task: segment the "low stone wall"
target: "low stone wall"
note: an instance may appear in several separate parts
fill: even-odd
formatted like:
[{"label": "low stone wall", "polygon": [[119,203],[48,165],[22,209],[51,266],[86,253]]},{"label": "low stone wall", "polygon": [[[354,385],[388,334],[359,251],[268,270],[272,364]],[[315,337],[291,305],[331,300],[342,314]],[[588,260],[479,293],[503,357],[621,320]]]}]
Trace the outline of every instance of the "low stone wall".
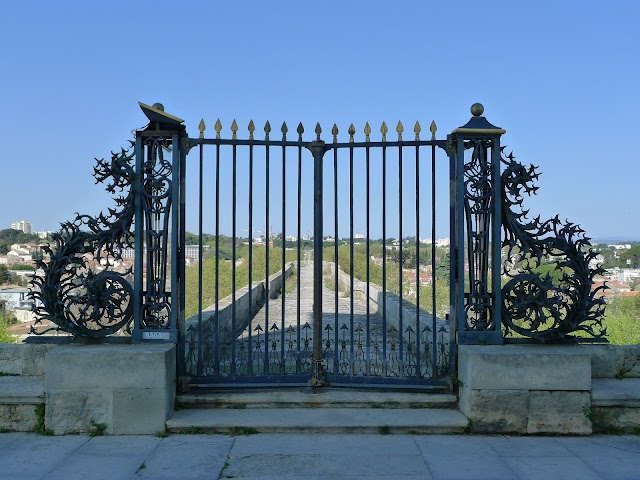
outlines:
[{"label": "low stone wall", "polygon": [[[236,324],[236,331],[232,334],[231,330],[233,318],[233,295],[229,295],[218,302],[218,319],[220,342],[226,342],[238,337],[247,326],[251,320],[264,305],[266,291],[265,280],[254,282],[251,289],[251,305],[249,301],[249,289],[248,285],[236,291],[235,296]],[[293,262],[285,265],[284,276],[281,270],[269,277],[269,298],[277,298],[281,291],[285,281],[293,274]],[[203,330],[212,330],[216,312],[216,306],[214,304],[202,310],[202,316]],[[185,320],[185,331],[198,326],[199,314],[195,314]]]},{"label": "low stone wall", "polygon": [[38,420],[36,408],[45,403],[44,383],[45,363],[46,352],[55,346],[51,345],[0,344],[0,429],[16,431],[32,431],[35,427]]}]

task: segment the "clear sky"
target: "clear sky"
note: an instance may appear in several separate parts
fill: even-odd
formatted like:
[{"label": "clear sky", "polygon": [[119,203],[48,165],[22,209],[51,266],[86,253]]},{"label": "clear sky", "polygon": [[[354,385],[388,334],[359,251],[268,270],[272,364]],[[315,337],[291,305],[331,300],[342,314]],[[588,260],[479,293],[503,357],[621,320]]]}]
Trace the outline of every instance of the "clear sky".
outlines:
[{"label": "clear sky", "polygon": [[283,120],[293,133],[300,120],[309,134],[319,121],[327,134],[335,121],[343,133],[353,121],[360,135],[367,120],[376,134],[383,119],[393,128],[400,119],[409,133],[417,119],[426,133],[431,119],[436,119],[440,137],[468,121],[470,104],[483,102],[487,119],[508,131],[503,140],[521,161],[541,166],[539,196],[528,203],[532,212],[547,217],[557,214],[581,224],[593,238],[640,240],[638,117],[640,110],[639,78],[640,68],[640,4],[636,1],[422,2],[293,2],[169,2],[148,0],[99,2],[9,2],[0,13],[0,131],[4,132],[0,156],[0,228],[8,228],[13,220],[29,219],[36,230],[54,229],[77,212],[95,214],[112,204],[91,176],[94,157],[104,157],[131,139],[131,131],[147,123],[136,102],[162,102],[168,112],[185,119],[190,136],[197,136],[197,124],[203,116],[210,134],[217,117],[227,130],[234,117],[243,131],[251,118],[260,132],[267,119],[277,132]]}]

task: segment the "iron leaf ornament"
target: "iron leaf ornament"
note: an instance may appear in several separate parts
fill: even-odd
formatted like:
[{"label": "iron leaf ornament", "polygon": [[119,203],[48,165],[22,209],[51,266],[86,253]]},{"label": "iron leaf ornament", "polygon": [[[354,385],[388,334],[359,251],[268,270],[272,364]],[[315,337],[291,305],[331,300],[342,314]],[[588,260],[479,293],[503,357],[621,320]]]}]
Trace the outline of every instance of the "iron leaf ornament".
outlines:
[{"label": "iron leaf ornament", "polygon": [[113,195],[117,207],[108,209],[108,214],[101,213],[96,217],[77,214],[74,221],[63,223],[59,232],[52,234],[52,242],[42,249],[49,258],[48,264],[41,260],[36,261],[37,267],[45,271],[43,277],[33,276],[30,295],[34,302],[33,310],[36,315],[36,326],[48,319],[57,326],[38,330],[32,327],[32,333],[43,334],[52,331],[62,331],[78,336],[98,338],[113,334],[130,325],[133,317],[133,289],[125,277],[131,270],[114,271],[116,262],[122,259],[123,250],[132,247],[132,234],[130,230],[134,216],[134,205],[131,187],[134,175],[133,158],[133,149],[123,150],[112,154],[111,160],[97,159],[93,175],[97,183],[106,183],[106,191]]},{"label": "iron leaf ornament", "polygon": [[599,254],[591,246],[589,239],[579,225],[569,222],[562,222],[558,216],[545,221],[538,217],[530,219],[527,210],[523,207],[524,195],[530,196],[539,190],[535,183],[539,176],[536,166],[527,167],[516,161],[513,154],[505,155],[502,147],[502,161],[506,168],[501,175],[502,191],[502,202],[503,252],[507,255],[503,264],[503,275],[508,279],[502,288],[502,318],[505,336],[517,334],[545,343],[572,343],[582,336],[604,341],[606,330],[602,323],[606,301],[599,293],[608,287],[603,285],[593,289],[594,276],[604,274],[603,267],[590,268],[589,263]]}]

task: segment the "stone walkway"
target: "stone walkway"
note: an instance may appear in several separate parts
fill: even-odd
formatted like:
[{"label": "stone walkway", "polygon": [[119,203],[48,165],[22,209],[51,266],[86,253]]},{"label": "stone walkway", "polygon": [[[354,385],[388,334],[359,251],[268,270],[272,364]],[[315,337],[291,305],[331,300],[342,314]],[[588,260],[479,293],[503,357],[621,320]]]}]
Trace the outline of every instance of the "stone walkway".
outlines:
[{"label": "stone walkway", "polygon": [[536,437],[409,435],[350,435],[260,434],[244,436],[204,435],[172,435],[166,438],[147,436],[113,436],[103,437],[71,436],[49,437],[20,433],[0,433],[0,479],[65,479],[117,480],[122,479],[207,479],[230,478],[275,479],[288,478],[329,479],[333,478],[374,479],[444,479],[485,480],[498,479],[541,480],[638,480],[640,476],[640,436]]}]

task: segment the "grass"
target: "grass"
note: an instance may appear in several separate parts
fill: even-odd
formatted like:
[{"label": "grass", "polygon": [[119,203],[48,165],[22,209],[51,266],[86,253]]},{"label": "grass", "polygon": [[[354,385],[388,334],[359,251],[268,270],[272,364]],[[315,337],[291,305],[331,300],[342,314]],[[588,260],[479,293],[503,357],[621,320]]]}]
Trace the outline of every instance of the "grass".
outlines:
[{"label": "grass", "polygon": [[[218,281],[218,299],[221,300],[232,293],[233,266],[232,261],[221,258],[219,262],[219,275],[216,275],[216,263],[215,254],[203,260],[202,267],[202,303],[205,308],[215,303],[215,295],[216,281]],[[199,288],[199,267],[197,263],[186,268],[186,295],[185,302],[186,318],[198,312],[199,300],[198,292]],[[236,259],[244,260],[235,269],[236,290],[248,285],[249,264],[248,259],[248,245],[237,246]],[[266,271],[266,248],[262,246],[252,246],[252,282],[264,280]],[[269,247],[269,276],[281,270],[282,256],[282,249],[278,247]],[[297,257],[295,250],[285,250],[285,262],[295,261]]]},{"label": "grass", "polygon": [[13,376],[18,376],[18,374],[16,374],[0,371],[0,377]]},{"label": "grass", "polygon": [[640,344],[640,295],[633,297],[617,297],[613,298],[606,308],[604,321],[603,323],[607,330],[609,343],[617,345],[631,345]]},{"label": "grass", "polygon": [[251,427],[232,427],[229,429],[229,433],[231,436],[250,435],[257,434],[259,433],[255,428]]},{"label": "grass", "polygon": [[34,433],[45,436],[51,436],[55,434],[51,429],[47,429],[45,425],[45,404],[40,404],[35,407],[36,423],[33,430]]},{"label": "grass", "polygon": [[103,423],[97,423],[93,421],[92,420],[91,424],[94,428],[88,434],[92,437],[99,436],[103,436],[107,428],[107,424]]}]

